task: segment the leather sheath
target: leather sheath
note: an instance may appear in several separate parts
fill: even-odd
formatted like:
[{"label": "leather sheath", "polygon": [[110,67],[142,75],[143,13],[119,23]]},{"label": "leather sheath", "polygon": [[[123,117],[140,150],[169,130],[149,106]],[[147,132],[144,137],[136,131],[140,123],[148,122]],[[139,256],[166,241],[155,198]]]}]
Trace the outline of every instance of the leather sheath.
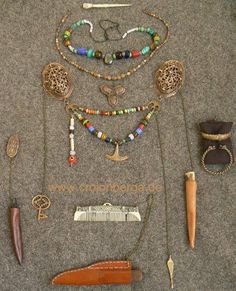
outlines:
[{"label": "leather sheath", "polygon": [[188,232],[189,244],[192,249],[195,247],[196,219],[196,199],[197,187],[197,183],[195,179],[195,173],[193,172],[188,172],[190,173],[186,173],[186,200],[187,220],[187,224]]},{"label": "leather sheath", "polygon": [[[202,148],[204,153],[207,150],[209,146],[215,146],[216,150],[209,152],[205,158],[205,164],[228,164],[229,162],[229,155],[224,151],[219,149],[220,144],[221,146],[226,145],[232,154],[233,156],[233,151],[232,142],[230,137],[226,138],[228,139],[222,140],[210,140],[206,138],[202,138]],[[232,128],[233,123],[231,122],[227,122],[211,120],[212,121],[209,121],[203,122],[199,124],[201,132],[212,135],[218,135],[218,134],[222,135],[230,133]]]},{"label": "leather sheath", "polygon": [[57,285],[78,285],[82,286],[97,285],[122,284],[131,284],[132,282],[141,281],[142,279],[142,274],[140,270],[132,270],[132,266],[131,262],[127,261],[104,261],[106,262],[101,262],[93,264],[87,267],[78,269],[71,270],[61,273],[52,279],[52,284]]},{"label": "leather sheath", "polygon": [[20,264],[22,264],[23,260],[23,247],[21,230],[20,221],[20,208],[14,206],[10,208],[10,214],[11,228],[13,245],[15,253],[16,256],[19,263]]}]

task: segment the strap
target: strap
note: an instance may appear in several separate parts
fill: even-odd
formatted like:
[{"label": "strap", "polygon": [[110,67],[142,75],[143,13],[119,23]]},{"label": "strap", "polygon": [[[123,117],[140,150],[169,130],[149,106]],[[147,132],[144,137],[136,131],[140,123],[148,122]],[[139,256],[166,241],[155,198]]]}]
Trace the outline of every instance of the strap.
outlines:
[{"label": "strap", "polygon": [[210,134],[202,132],[201,133],[202,137],[205,139],[213,141],[222,141],[227,139],[230,138],[231,134],[229,131],[229,133],[221,134]]}]

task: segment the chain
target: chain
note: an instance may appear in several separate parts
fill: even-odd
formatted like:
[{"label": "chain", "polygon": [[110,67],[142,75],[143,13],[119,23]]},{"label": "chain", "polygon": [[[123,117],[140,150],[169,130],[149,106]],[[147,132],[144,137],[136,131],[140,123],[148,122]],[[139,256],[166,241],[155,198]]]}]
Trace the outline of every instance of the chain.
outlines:
[{"label": "chain", "polygon": [[184,103],[184,99],[180,91],[179,93],[181,97],[181,99],[180,97],[182,105],[183,113],[184,120],[185,126],[185,133],[186,137],[187,145],[189,156],[190,163],[191,167],[191,170],[193,170],[193,162],[191,154],[191,143],[189,137],[188,131],[187,120],[185,107]]},{"label": "chain", "polygon": [[147,204],[147,205],[144,218],[143,225],[140,232],[139,236],[133,248],[126,254],[125,259],[126,260],[130,260],[131,257],[136,254],[144,240],[144,235],[145,237],[146,230],[148,226],[150,216],[154,200],[154,194],[149,194],[146,200]]},{"label": "chain", "polygon": [[60,43],[59,38],[60,40],[60,34],[62,27],[62,26],[66,21],[70,14],[71,13],[67,13],[62,19],[58,26],[56,31],[56,35],[55,39],[56,47],[59,53],[64,60],[75,67],[79,70],[83,72],[85,72],[97,78],[103,79],[106,80],[121,80],[133,74],[148,62],[149,62],[158,50],[165,45],[165,44],[168,40],[170,35],[169,30],[169,25],[160,17],[152,13],[146,11],[142,11],[146,14],[159,20],[163,23],[166,28],[166,34],[162,43],[155,48],[150,54],[137,65],[136,66],[131,68],[127,71],[116,75],[105,75],[101,73],[87,69],[71,59],[65,55],[61,49]]},{"label": "chain", "polygon": [[9,160],[9,178],[8,189],[8,193],[10,202],[14,201],[13,200],[12,189],[12,172],[13,164],[13,160],[11,157]]},{"label": "chain", "polygon": [[155,114],[156,123],[157,129],[157,139],[160,140],[156,142],[159,143],[161,160],[162,166],[163,184],[164,193],[165,199],[165,219],[166,237],[166,243],[167,253],[169,257],[171,253],[169,241],[169,228],[168,209],[168,196],[167,189],[166,184],[167,186],[166,179],[166,175],[164,159],[162,146],[162,142],[161,138],[160,129],[158,121],[157,114]]},{"label": "chain", "polygon": [[43,104],[42,102],[43,110],[43,154],[43,169],[42,186],[42,193],[46,193],[46,181],[47,159],[47,152],[48,154],[47,148],[47,144],[46,127],[46,123],[47,125],[46,118],[46,99],[43,93]]},{"label": "chain", "polygon": [[[100,20],[99,23],[100,28],[104,31],[104,39],[101,40],[95,39],[92,33],[90,33],[90,36],[94,42],[99,43],[103,43],[107,41],[117,41],[122,39],[122,35],[120,30],[119,29],[119,23],[111,21],[112,20],[106,19],[104,20]],[[116,38],[110,38],[108,32],[109,31],[114,29],[116,29],[120,37]],[[101,24],[103,23],[107,23],[105,22],[110,22],[112,25],[106,28]]]}]

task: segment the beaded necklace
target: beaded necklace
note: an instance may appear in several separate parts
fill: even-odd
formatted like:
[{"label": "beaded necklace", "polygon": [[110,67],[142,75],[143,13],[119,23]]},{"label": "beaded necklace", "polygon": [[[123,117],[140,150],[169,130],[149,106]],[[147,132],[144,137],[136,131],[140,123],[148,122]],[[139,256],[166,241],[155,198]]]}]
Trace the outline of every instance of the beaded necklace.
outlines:
[{"label": "beaded necklace", "polygon": [[[107,111],[103,111],[82,107],[74,103],[69,103],[68,98],[72,95],[73,87],[68,73],[62,65],[55,63],[51,63],[45,67],[42,74],[43,76],[43,85],[48,94],[60,100],[64,101],[66,111],[70,114],[69,136],[70,142],[70,152],[68,160],[69,164],[71,165],[75,164],[77,160],[76,157],[74,137],[74,118],[76,118],[83,126],[87,128],[90,133],[105,142],[115,146],[115,151],[113,155],[107,155],[106,158],[115,161],[119,161],[128,160],[127,156],[123,157],[119,155],[119,147],[124,144],[134,140],[134,139],[142,134],[144,129],[148,124],[153,114],[159,107],[159,101],[152,101],[148,103],[150,104],[119,110]],[[142,120],[141,120],[135,130],[129,133],[125,138],[121,139],[114,138],[109,136],[104,132],[95,129],[95,128],[89,120],[83,117],[82,113],[86,113],[92,115],[98,115],[106,117],[113,117],[125,114],[130,114],[142,111],[149,111]]]},{"label": "beaded necklace", "polygon": [[92,34],[93,29],[93,25],[89,20],[84,19],[74,23],[68,28],[64,32],[63,37],[64,41],[64,45],[73,53],[82,56],[86,56],[89,58],[103,59],[104,63],[110,65],[112,64],[114,60],[119,60],[123,59],[136,58],[140,57],[141,55],[144,56],[148,54],[156,48],[160,43],[160,37],[153,28],[149,27],[148,28],[142,27],[137,27],[129,30],[123,34],[122,39],[125,39],[130,33],[137,32],[144,32],[148,34],[152,37],[152,41],[151,45],[145,47],[140,50],[136,50],[130,51],[131,50],[119,51],[104,54],[102,51],[89,48],[84,48],[80,47],[76,48],[71,45],[71,40],[72,34],[76,29],[82,25],[87,24],[90,26],[90,34]]},{"label": "beaded necklace", "polygon": [[[159,103],[155,101],[151,101],[148,105],[135,107],[126,109],[111,111],[102,111],[80,107],[74,103],[67,102],[66,111],[71,115],[69,132],[70,144],[70,153],[68,161],[70,165],[74,164],[77,162],[75,150],[74,145],[74,117],[94,136],[101,140],[114,146],[115,146],[115,151],[113,155],[106,155],[107,159],[115,161],[120,161],[127,160],[129,156],[119,156],[119,148],[120,146],[129,142],[142,135],[143,131],[148,124],[153,114],[159,107]],[[91,115],[98,115],[106,117],[111,117],[138,112],[142,111],[148,111],[144,118],[142,118],[135,130],[131,132],[123,139],[119,139],[108,136],[108,134],[102,131],[97,130],[88,119],[84,118],[80,112],[84,112]]]},{"label": "beaded necklace", "polygon": [[56,30],[56,35],[55,39],[56,47],[59,53],[64,60],[75,67],[79,70],[83,72],[85,72],[97,78],[103,79],[106,80],[112,80],[114,81],[123,79],[133,74],[148,62],[149,62],[157,51],[168,41],[169,37],[169,25],[160,17],[152,13],[146,11],[142,11],[146,14],[159,20],[163,23],[166,28],[166,34],[162,42],[153,49],[149,55],[138,64],[134,67],[130,68],[128,71],[119,73],[120,74],[114,75],[108,75],[100,73],[101,72],[92,71],[82,66],[78,63],[71,59],[61,50],[60,39],[61,30],[63,25],[66,21],[70,14],[66,14],[61,20]]}]

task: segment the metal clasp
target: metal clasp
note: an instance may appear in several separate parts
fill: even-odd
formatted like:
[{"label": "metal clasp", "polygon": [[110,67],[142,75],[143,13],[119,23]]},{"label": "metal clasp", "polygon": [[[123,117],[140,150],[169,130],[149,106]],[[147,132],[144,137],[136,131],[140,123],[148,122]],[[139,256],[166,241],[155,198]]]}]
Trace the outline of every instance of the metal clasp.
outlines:
[{"label": "metal clasp", "polygon": [[79,107],[76,103],[69,103],[65,104],[65,109],[68,114],[71,114],[75,112]]},{"label": "metal clasp", "polygon": [[148,106],[151,110],[156,111],[158,111],[160,108],[160,101],[158,100],[153,100],[149,102]]}]

